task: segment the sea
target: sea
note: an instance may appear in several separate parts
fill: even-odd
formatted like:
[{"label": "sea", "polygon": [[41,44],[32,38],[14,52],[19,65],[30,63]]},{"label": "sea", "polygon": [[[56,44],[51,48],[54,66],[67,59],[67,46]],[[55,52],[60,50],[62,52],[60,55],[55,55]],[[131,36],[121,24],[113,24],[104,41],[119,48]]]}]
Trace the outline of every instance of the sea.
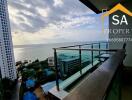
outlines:
[{"label": "sea", "polygon": [[23,45],[15,45],[14,47],[14,51],[15,61],[18,62],[16,61],[21,61],[28,60],[33,61],[37,59],[40,59],[38,60],[42,61],[48,58],[48,57],[52,57],[54,56],[54,52],[53,48],[68,46],[75,45],[90,43],[91,42],[74,42],[70,43],[54,43],[50,44],[52,43],[48,44],[39,44]]},{"label": "sea", "polygon": [[53,57],[54,53],[53,48],[62,47],[66,46],[73,45],[83,44],[85,42],[75,42],[71,43],[54,43],[50,44],[52,43],[48,44],[38,44],[24,45],[15,45],[14,48],[14,54],[16,63],[18,61],[30,60],[33,61],[37,59],[39,59],[41,61],[47,59],[49,57]]}]

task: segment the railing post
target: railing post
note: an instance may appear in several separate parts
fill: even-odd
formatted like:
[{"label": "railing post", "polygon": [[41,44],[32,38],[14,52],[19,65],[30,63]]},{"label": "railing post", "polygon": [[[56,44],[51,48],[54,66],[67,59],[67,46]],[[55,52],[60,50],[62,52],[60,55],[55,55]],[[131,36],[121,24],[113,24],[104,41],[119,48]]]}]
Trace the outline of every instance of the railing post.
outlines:
[{"label": "railing post", "polygon": [[[92,62],[92,67],[93,65],[93,50],[91,50],[91,54]],[[93,49],[93,44],[91,44],[91,49]]]},{"label": "railing post", "polygon": [[82,61],[81,52],[81,45],[79,45],[79,58],[80,70],[80,74],[82,74],[82,62],[81,59]]},{"label": "railing post", "polygon": [[108,42],[106,42],[106,49],[108,49]]},{"label": "railing post", "polygon": [[[106,42],[106,49],[108,49],[108,42]],[[108,53],[108,51],[105,52]]]},{"label": "railing post", "polygon": [[[101,53],[100,50],[101,46],[99,42],[99,56],[100,56]],[[99,58],[99,61],[101,61],[100,57]]]},{"label": "railing post", "polygon": [[56,85],[58,92],[60,90],[59,87],[59,79],[58,70],[57,57],[57,53],[55,48],[54,50],[54,60],[56,71]]}]

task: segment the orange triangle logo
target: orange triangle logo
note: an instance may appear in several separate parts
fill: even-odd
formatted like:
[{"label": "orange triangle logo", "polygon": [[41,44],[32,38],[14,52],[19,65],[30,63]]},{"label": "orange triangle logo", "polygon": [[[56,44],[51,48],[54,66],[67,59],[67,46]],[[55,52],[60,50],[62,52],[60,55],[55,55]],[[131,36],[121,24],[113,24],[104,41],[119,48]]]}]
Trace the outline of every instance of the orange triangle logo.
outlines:
[{"label": "orange triangle logo", "polygon": [[130,11],[121,4],[120,3],[115,6],[109,11],[101,15],[103,16],[101,16],[102,22],[102,28],[104,34],[104,24],[103,26],[104,22],[104,18],[117,11],[120,11],[130,16],[132,16],[132,12]]},{"label": "orange triangle logo", "polygon": [[130,16],[132,16],[132,12],[130,11],[121,4],[120,3],[118,4],[109,11],[102,15],[102,19],[103,18],[110,15],[111,14],[119,10],[120,11],[121,11]]}]

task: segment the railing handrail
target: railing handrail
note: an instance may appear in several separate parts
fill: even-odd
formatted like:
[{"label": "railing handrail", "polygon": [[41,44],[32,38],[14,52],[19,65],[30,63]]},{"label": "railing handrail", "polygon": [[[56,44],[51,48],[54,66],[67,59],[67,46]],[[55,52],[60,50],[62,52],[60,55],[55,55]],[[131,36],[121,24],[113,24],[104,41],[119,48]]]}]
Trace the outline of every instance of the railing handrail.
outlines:
[{"label": "railing handrail", "polygon": [[92,45],[96,44],[107,43],[108,44],[110,42],[97,42],[93,43],[89,43],[77,45],[66,46],[64,47],[52,48],[55,49],[59,49],[66,48],[75,47],[88,45]]},{"label": "railing handrail", "polygon": [[54,48],[52,49],[59,50],[75,50],[79,51],[77,50],[90,51],[106,51],[115,52],[121,49],[91,49],[79,48],[74,48],[76,49],[72,48]]},{"label": "railing handrail", "polygon": [[[54,60],[56,71],[56,82],[57,90],[59,91],[60,90],[59,85],[59,76],[58,71],[59,73],[58,66],[58,61],[57,54],[57,50],[73,50],[71,51],[75,50],[79,51],[79,56],[80,70],[80,75],[82,73],[82,69],[81,71],[82,67],[82,51],[90,51],[91,53],[91,61],[92,59],[91,63],[93,67],[94,65],[93,66],[94,59],[93,61],[94,57],[94,53],[92,52],[96,51],[100,53],[98,54],[101,54],[101,51],[105,51],[106,53],[109,52],[115,52],[118,50],[116,49],[108,49],[108,42],[96,42],[97,43],[92,43],[82,44],[71,46],[61,47],[57,48],[53,48],[54,52]],[[104,44],[105,43],[106,47],[105,45],[105,49],[101,49],[101,44]],[[88,45],[92,48],[82,48],[82,46],[86,46],[84,45]],[[94,49],[94,45],[98,45],[98,49]],[[69,48],[71,47],[79,47],[77,48]],[[99,59],[100,61],[100,58]]]}]

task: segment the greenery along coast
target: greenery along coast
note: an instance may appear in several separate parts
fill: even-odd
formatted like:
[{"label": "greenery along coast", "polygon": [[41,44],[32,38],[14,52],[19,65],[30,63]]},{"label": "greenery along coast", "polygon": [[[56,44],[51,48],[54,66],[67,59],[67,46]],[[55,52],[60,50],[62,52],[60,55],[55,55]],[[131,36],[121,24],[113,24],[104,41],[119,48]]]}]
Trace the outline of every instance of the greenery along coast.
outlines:
[{"label": "greenery along coast", "polygon": [[20,62],[15,64],[20,67],[17,68],[17,73],[19,77],[19,81],[21,81],[20,94],[20,98],[21,100],[23,95],[27,90],[28,92],[28,87],[26,86],[26,82],[29,80],[33,80],[35,83],[35,85],[29,89],[32,89],[34,92],[35,88],[40,87],[40,85],[44,84],[51,81],[54,81],[56,77],[55,75],[55,71],[54,67],[50,67],[48,64],[48,63],[47,59],[43,61],[39,61],[38,59],[36,60],[31,63],[27,64],[29,62],[23,62],[25,63]]},{"label": "greenery along coast", "polygon": [[[20,84],[20,91],[18,91],[19,93],[19,99],[22,100],[23,98],[24,93],[29,92],[27,91],[32,91],[32,93],[33,93],[35,89],[48,82],[54,81],[56,77],[55,75],[55,71],[54,67],[52,67],[48,66],[48,64],[47,59],[43,61],[39,61],[38,59],[34,61],[30,63],[29,64],[30,60],[29,62],[25,60],[23,63],[22,61],[16,62],[17,72],[17,74],[18,80]],[[9,100],[7,99],[11,98],[12,91],[16,91],[14,89],[16,85],[14,84],[18,84],[17,81],[17,79],[15,82],[7,78],[3,78],[5,79],[0,80],[0,83],[2,83],[2,87],[0,84],[0,90],[2,90],[0,94],[0,98],[1,96],[0,100],[2,100],[1,98],[5,98],[5,100]],[[26,82],[30,80],[32,80],[34,82],[34,86],[28,87],[27,88]],[[4,95],[3,95],[1,94],[6,94]],[[31,85],[30,83],[29,85]],[[7,94],[9,95],[5,95]]]}]

